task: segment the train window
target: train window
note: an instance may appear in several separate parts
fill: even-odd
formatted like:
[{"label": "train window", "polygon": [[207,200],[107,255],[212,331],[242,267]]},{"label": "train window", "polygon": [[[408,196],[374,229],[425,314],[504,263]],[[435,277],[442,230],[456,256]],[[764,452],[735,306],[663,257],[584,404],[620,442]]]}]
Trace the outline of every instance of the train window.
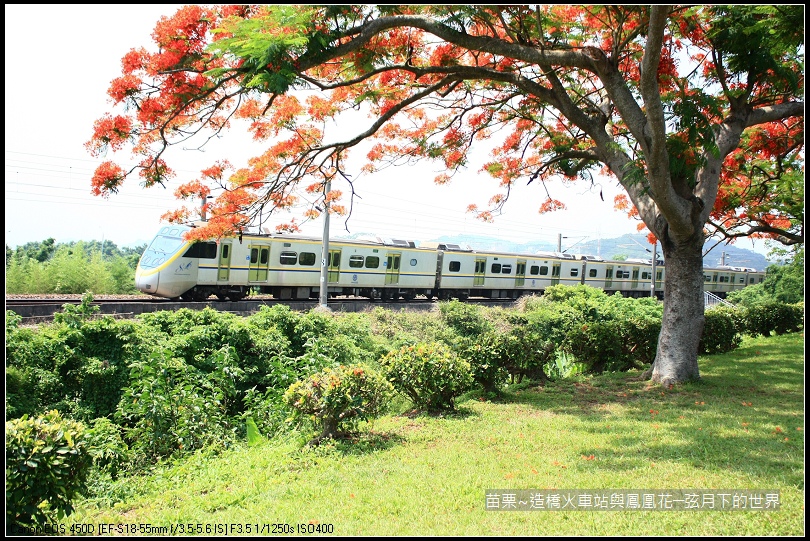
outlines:
[{"label": "train window", "polygon": [[592,268],[592,269],[589,270],[589,277],[593,278],[597,276],[597,269]]},{"label": "train window", "polygon": [[537,265],[532,265],[530,268],[530,274],[533,275],[538,275],[539,273],[539,266]]},{"label": "train window", "polygon": [[630,278],[630,271],[626,271],[618,270],[616,272],[616,278],[619,279],[626,279]]},{"label": "train window", "polygon": [[744,284],[745,283],[745,279],[742,275],[739,279],[739,283],[742,284]]},{"label": "train window", "polygon": [[222,257],[223,259],[227,259],[229,256],[229,249],[230,245],[228,244],[224,244],[222,247]]},{"label": "train window", "polygon": [[194,242],[185,253],[184,257],[204,259],[216,259],[216,243],[212,242]]},{"label": "train window", "polygon": [[268,262],[269,258],[269,248],[262,248],[260,252],[260,264],[265,266]]},{"label": "train window", "polygon": [[460,270],[460,261],[451,261],[448,268],[450,272],[459,272]]},{"label": "train window", "polygon": [[251,248],[250,263],[257,263],[258,261],[258,249],[256,248]]},{"label": "train window", "polygon": [[365,267],[368,268],[378,268],[380,260],[378,256],[367,256],[365,262]]},{"label": "train window", "polygon": [[350,258],[349,263],[349,267],[354,268],[362,268],[363,266],[364,260],[364,256],[358,255],[351,255]]},{"label": "train window", "polygon": [[647,280],[651,279],[651,273],[647,271],[643,271],[641,275],[641,279],[643,280]]},{"label": "train window", "polygon": [[749,284],[753,284],[755,283],[755,279],[754,277],[750,277],[749,280]]},{"label": "train window", "polygon": [[545,266],[540,267],[540,272],[538,273],[542,276],[544,276],[548,275],[548,266],[543,265]]},{"label": "train window", "polygon": [[613,277],[613,270],[612,268],[608,268],[606,271],[606,278],[607,280],[611,280]]},{"label": "train window", "polygon": [[330,252],[330,266],[334,268],[340,266],[340,253],[341,252],[338,251],[334,252]]},{"label": "train window", "polygon": [[577,268],[573,268],[571,269],[570,270],[570,276],[574,277],[578,276],[578,270]]},{"label": "train window", "polygon": [[316,254],[311,252],[303,252],[299,254],[299,264],[305,266],[313,266],[316,261]]},{"label": "train window", "polygon": [[491,271],[493,274],[497,274],[501,272],[501,264],[497,263],[493,263],[491,267]]},{"label": "train window", "polygon": [[661,282],[663,275],[662,271],[658,270],[656,273],[656,280]]},{"label": "train window", "polygon": [[410,265],[412,266],[416,266],[417,264],[417,259],[414,258],[410,260]]},{"label": "train window", "polygon": [[710,275],[704,275],[704,282],[710,282],[711,280],[711,279]]},{"label": "train window", "polygon": [[717,274],[714,274],[712,277],[712,281],[716,283],[718,278]]},{"label": "train window", "polygon": [[501,269],[501,273],[504,274],[511,274],[512,266],[510,265],[503,265]]},{"label": "train window", "polygon": [[297,256],[297,252],[291,251],[283,251],[280,255],[280,263],[283,265],[296,265],[298,257]]},{"label": "train window", "polygon": [[485,273],[485,261],[481,260],[482,261],[476,261],[475,264],[475,274],[478,274]]},{"label": "train window", "polygon": [[724,275],[722,275],[718,278],[721,283],[725,283],[729,281],[729,277]]}]

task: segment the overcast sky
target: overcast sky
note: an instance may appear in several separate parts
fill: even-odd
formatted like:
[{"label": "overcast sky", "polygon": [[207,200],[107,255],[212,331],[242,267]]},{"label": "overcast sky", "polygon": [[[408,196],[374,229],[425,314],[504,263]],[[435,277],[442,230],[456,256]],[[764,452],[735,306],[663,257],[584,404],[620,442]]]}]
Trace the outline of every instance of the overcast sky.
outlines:
[{"label": "overcast sky", "polygon": [[[176,152],[176,182],[167,190],[159,187],[143,190],[135,179],[128,182],[120,192],[106,200],[90,194],[90,177],[102,159],[90,157],[83,145],[91,137],[93,122],[111,109],[106,92],[111,80],[122,74],[120,60],[131,48],[152,46],[150,35],[159,17],[173,14],[178,5],[34,5],[6,4],[5,173],[6,244],[12,247],[52,237],[58,242],[86,240],[111,240],[121,247],[146,243],[160,227],[160,215],[179,206],[171,194],[178,183],[198,178],[200,169],[226,158],[235,166],[244,166],[246,158],[262,153],[262,147],[239,136],[227,137],[202,153],[190,150]],[[483,207],[498,190],[496,181],[472,166],[446,186],[434,186],[435,164],[392,168],[358,179],[354,188],[360,197],[348,222],[348,233],[361,233],[423,241],[461,233],[485,235],[521,242],[536,240],[555,241],[562,233],[571,244],[585,238],[610,238],[637,232],[635,222],[613,208],[613,197],[620,192],[614,179],[599,179],[596,188],[586,183],[565,188],[559,183],[551,184],[552,196],[566,204],[570,209],[541,216],[536,211],[547,195],[540,184],[515,187],[503,214],[487,225],[464,211],[471,202]],[[348,234],[343,218],[331,219],[332,236]],[[303,231],[318,236],[323,224],[316,220]],[[129,153],[112,157],[128,165]],[[752,248],[751,241],[738,243],[739,247]]]}]

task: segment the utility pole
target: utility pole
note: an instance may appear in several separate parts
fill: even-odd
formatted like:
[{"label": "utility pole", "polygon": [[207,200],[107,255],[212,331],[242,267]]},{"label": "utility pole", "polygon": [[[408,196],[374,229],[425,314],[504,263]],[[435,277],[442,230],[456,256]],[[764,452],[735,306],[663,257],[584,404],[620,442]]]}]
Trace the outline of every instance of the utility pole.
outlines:
[{"label": "utility pole", "polygon": [[322,256],[320,282],[320,306],[325,309],[328,309],[328,275],[329,247],[329,205],[327,200],[331,187],[331,181],[327,179],[324,191],[324,210],[323,208],[324,220],[322,246]]},{"label": "utility pole", "polygon": [[726,253],[724,250],[721,254],[721,259],[720,264],[721,266],[725,266]]},{"label": "utility pole", "polygon": [[652,266],[651,289],[651,297],[656,298],[655,290],[656,278],[657,256],[657,240],[653,246],[652,255]]},{"label": "utility pole", "polygon": [[558,234],[557,253],[561,252],[562,250],[561,248],[562,234]]}]

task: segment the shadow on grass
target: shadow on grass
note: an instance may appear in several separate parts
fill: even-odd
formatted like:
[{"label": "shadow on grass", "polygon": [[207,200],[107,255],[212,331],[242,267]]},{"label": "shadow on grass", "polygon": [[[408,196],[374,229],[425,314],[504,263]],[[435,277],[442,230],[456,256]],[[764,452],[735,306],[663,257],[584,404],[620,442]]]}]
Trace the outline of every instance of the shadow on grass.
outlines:
[{"label": "shadow on grass", "polygon": [[320,447],[325,448],[329,448],[342,455],[349,456],[357,456],[380,451],[387,450],[405,441],[403,437],[398,434],[390,432],[379,432],[371,430],[366,432],[360,432],[347,435],[343,437],[331,440],[325,440],[321,442]]},{"label": "shadow on grass", "polygon": [[503,394],[502,402],[525,405],[553,415],[566,415],[575,418],[577,424],[570,429],[599,435],[599,449],[575,449],[576,454],[599,456],[598,468],[620,471],[649,466],[657,461],[675,460],[708,470],[731,469],[747,473],[753,480],[761,476],[767,479],[779,478],[787,485],[800,487],[804,486],[804,385],[803,336],[795,335],[778,340],[771,338],[748,341],[742,348],[730,353],[700,358],[701,380],[667,389],[640,378],[641,372],[607,374],[546,383],[541,386],[518,386]]}]

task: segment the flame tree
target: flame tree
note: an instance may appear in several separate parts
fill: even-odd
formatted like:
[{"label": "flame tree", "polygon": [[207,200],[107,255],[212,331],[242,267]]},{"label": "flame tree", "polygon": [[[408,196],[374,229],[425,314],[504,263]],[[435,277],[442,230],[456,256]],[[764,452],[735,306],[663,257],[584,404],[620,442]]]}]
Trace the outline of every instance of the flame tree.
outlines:
[{"label": "flame tree", "polygon": [[[139,175],[143,186],[164,185],[175,176],[166,159],[169,146],[223,136],[233,126],[246,125],[259,145],[258,154],[239,170],[224,160],[211,164],[197,179],[176,188],[178,198],[197,200],[218,193],[206,207],[210,220],[191,234],[193,238],[215,238],[261,224],[275,211],[295,206],[297,189],[305,189],[336,214],[348,211],[341,191],[324,189],[335,179],[352,188],[345,164],[351,150],[367,140],[364,172],[418,160],[438,161],[444,171],[434,180],[444,184],[466,168],[473,150],[485,145],[491,156],[481,170],[495,179],[490,207],[468,209],[486,221],[505,201],[514,182],[536,182],[545,188],[538,210],[545,213],[565,206],[553,198],[552,180],[592,182],[592,174],[613,176],[625,191],[616,201],[660,242],[666,259],[664,318],[650,378],[666,386],[698,378],[697,349],[703,326],[702,246],[709,235],[729,240],[748,235],[777,239],[786,244],[803,244],[803,6],[350,6],[241,6],[185,7],[157,22],[153,35],[158,52],[133,48],[122,60],[123,73],[109,88],[115,110],[96,121],[87,149],[94,155],[131,148],[139,163],[128,171],[108,160],[98,167],[92,180],[93,191],[103,197],[115,192],[128,176]],[[369,114],[367,124],[332,132],[342,114],[355,109]],[[168,221],[187,221],[195,211],[184,208],[165,214]],[[314,205],[304,215],[318,216]]]}]

